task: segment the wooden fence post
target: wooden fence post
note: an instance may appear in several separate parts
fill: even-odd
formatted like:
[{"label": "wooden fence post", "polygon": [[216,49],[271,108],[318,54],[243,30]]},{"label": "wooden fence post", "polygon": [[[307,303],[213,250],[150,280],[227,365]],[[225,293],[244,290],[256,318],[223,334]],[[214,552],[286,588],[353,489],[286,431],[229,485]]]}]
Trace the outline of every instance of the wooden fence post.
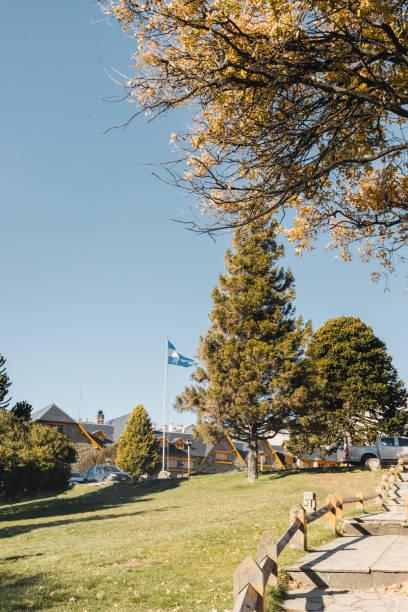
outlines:
[{"label": "wooden fence post", "polygon": [[356,498],[358,498],[358,501],[357,501],[355,506],[356,510],[363,510],[364,512],[364,503],[363,496],[361,492],[357,492],[359,493],[356,493]]},{"label": "wooden fence post", "polygon": [[297,519],[301,520],[302,525],[296,532],[290,542],[290,547],[299,550],[307,551],[307,525],[306,512],[304,508],[299,505],[295,505],[290,511],[290,525]]},{"label": "wooden fence post", "polygon": [[233,576],[234,592],[234,612],[243,612],[247,609],[253,609],[246,606],[246,600],[250,599],[251,603],[254,603],[256,612],[265,612],[265,581],[264,574],[262,570],[252,557],[247,557],[238,567]]},{"label": "wooden fence post", "polygon": [[326,496],[325,505],[330,505],[329,511],[324,515],[327,529],[328,528],[334,533],[336,533],[336,499],[333,494]]},{"label": "wooden fence post", "polygon": [[381,487],[381,495],[382,503],[383,505],[386,497],[387,489],[387,479],[385,475],[384,475],[382,480]]},{"label": "wooden fence post", "polygon": [[408,495],[406,495],[405,500],[405,508],[406,520],[408,520]]},{"label": "wooden fence post", "polygon": [[342,496],[337,495],[335,496],[336,504],[336,519],[343,519],[343,500]]},{"label": "wooden fence post", "polygon": [[375,499],[375,504],[378,505],[382,505],[382,489],[381,487],[377,487],[375,490],[375,492],[377,495],[377,497]]},{"label": "wooden fence post", "polygon": [[277,545],[275,541],[268,532],[265,531],[257,547],[257,557],[258,563],[264,573],[265,579],[267,586],[276,587],[278,583],[278,562]]}]

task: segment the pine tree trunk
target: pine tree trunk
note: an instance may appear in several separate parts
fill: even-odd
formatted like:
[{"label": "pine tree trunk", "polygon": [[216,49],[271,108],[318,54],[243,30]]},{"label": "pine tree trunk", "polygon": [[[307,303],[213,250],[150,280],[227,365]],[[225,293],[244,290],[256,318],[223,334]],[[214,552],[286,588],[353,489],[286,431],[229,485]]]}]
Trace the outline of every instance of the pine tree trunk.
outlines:
[{"label": "pine tree trunk", "polygon": [[257,456],[257,440],[249,440],[249,450],[247,460],[248,478],[248,482],[253,483],[258,479]]}]

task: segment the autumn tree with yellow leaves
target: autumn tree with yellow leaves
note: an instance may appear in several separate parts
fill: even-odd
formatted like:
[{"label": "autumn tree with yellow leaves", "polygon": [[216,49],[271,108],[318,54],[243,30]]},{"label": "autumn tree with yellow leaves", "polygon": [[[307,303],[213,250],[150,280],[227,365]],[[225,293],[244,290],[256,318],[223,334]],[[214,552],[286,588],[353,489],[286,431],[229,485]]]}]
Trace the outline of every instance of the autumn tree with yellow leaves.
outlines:
[{"label": "autumn tree with yellow leaves", "polygon": [[389,271],[408,242],[408,191],[406,122],[408,115],[408,2],[399,0],[144,0],[100,0],[104,11],[134,35],[138,45],[131,74],[124,87],[135,107],[134,116],[144,112],[153,117],[187,104],[196,111],[189,132],[172,135],[180,153],[180,162],[188,165],[184,172],[177,166],[170,170],[173,180],[199,197],[201,210],[212,215],[213,222],[194,227],[206,231],[243,224],[270,211],[288,212],[289,226],[281,228],[300,250],[309,248],[320,232],[330,232],[332,248],[339,248],[344,259],[350,259],[355,242],[363,259],[376,258]]}]

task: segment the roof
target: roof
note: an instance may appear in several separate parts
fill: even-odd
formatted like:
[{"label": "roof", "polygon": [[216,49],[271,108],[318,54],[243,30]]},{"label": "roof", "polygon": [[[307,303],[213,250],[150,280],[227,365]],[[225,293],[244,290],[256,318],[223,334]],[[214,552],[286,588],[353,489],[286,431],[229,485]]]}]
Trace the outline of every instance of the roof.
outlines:
[{"label": "roof", "polygon": [[283,446],[279,445],[275,445],[269,444],[269,445],[275,452],[284,456],[294,456]]},{"label": "roof", "polygon": [[[195,437],[191,434],[176,432],[169,432],[165,431],[165,437],[170,441],[168,442],[173,443],[177,440],[182,439],[186,442],[188,440],[192,442],[191,449],[191,454],[195,456],[204,457],[213,445],[207,444],[200,439]],[[163,435],[162,430],[155,430],[154,432],[157,439],[161,439]]]},{"label": "roof", "polygon": [[113,425],[101,424],[90,422],[79,421],[83,428],[91,435],[99,431],[103,432],[106,436],[108,438],[111,440],[113,439],[114,429]]},{"label": "roof", "polygon": [[236,450],[242,458],[245,461],[248,455],[249,450],[249,446],[248,443],[235,440],[234,440],[230,438],[230,442],[232,443]]},{"label": "roof", "polygon": [[108,426],[113,426],[113,442],[117,442],[126,428],[127,421],[130,419],[131,413],[126,414],[116,418],[111,419],[105,423]]},{"label": "roof", "polygon": [[[186,459],[188,458],[188,453],[187,448],[183,449],[181,449],[176,446],[172,443],[169,443],[168,448],[168,457]],[[192,451],[191,452],[191,456],[194,457],[200,457],[201,459],[201,456],[197,455]]]},{"label": "roof", "polygon": [[[194,456],[204,457],[212,445],[208,445],[200,439],[194,437],[193,433],[172,432],[166,431],[165,434],[170,443],[172,443],[181,438],[186,441],[191,440],[192,441],[191,452]],[[108,426],[113,427],[113,438],[114,442],[117,442],[123,433],[126,427],[126,425],[132,413],[128,413],[119,417],[111,419],[105,423],[105,427]],[[154,432],[157,439],[162,438],[162,430],[155,429]],[[83,422],[82,426],[86,426]],[[98,426],[100,429],[102,426]]]},{"label": "roof", "polygon": [[33,412],[31,416],[31,421],[51,421],[65,423],[75,423],[77,422],[73,419],[65,412],[53,403],[40,410]]}]

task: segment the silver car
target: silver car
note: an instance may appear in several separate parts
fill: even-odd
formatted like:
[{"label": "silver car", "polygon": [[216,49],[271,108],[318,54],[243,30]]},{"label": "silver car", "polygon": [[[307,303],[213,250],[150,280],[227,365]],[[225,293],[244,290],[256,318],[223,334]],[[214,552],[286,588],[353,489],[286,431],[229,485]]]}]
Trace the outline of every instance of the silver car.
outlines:
[{"label": "silver car", "polygon": [[105,481],[110,482],[127,481],[131,480],[131,476],[121,470],[117,467],[112,465],[95,465],[88,468],[85,473],[85,482],[98,482]]},{"label": "silver car", "polygon": [[84,481],[84,474],[77,472],[71,472],[69,479],[69,483],[71,486],[85,482]]}]

